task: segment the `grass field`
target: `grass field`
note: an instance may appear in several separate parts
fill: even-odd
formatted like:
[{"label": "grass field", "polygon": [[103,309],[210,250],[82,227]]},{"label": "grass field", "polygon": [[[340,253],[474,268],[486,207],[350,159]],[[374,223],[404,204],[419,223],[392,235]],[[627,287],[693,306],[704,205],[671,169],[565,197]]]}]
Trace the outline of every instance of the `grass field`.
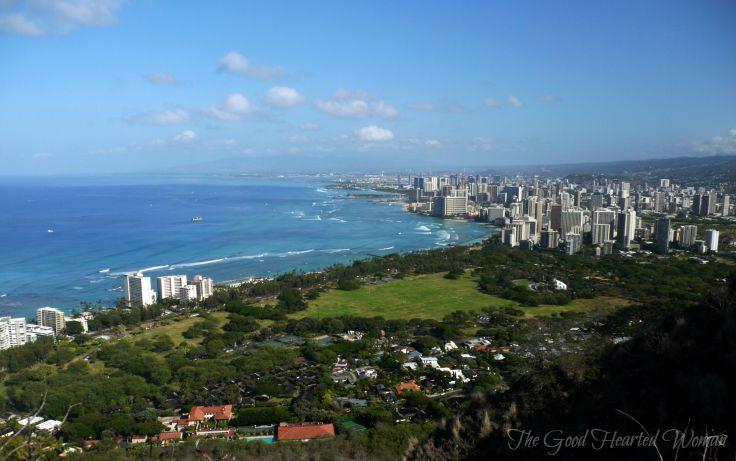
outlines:
[{"label": "grass field", "polygon": [[[164,325],[158,324],[154,327],[140,334],[133,336],[134,339],[149,338],[161,335],[168,335],[173,341],[177,345],[184,341],[193,344],[201,342],[201,338],[189,339],[183,337],[182,333],[190,327],[196,322],[200,321],[201,317],[188,317],[181,320],[169,320],[170,323]],[[225,324],[228,313],[221,311],[215,311],[210,314],[218,321],[220,327]]]},{"label": "grass field", "polygon": [[[628,300],[612,297],[601,297],[593,299],[577,299],[565,306],[556,306],[544,305],[536,307],[519,307],[516,302],[485,294],[478,290],[476,281],[467,274],[456,280],[445,279],[441,273],[407,278],[377,285],[364,285],[360,289],[351,291],[329,290],[321,295],[317,300],[310,301],[307,309],[290,315],[294,318],[324,318],[345,315],[368,317],[380,316],[389,319],[431,318],[441,319],[447,314],[457,310],[481,310],[488,307],[498,307],[513,306],[523,311],[526,318],[550,316],[556,313],[569,312],[582,312],[597,308],[610,310],[630,304]],[[529,280],[520,280],[514,281],[528,285]]]},{"label": "grass field", "polygon": [[492,306],[514,306],[514,302],[506,300],[480,292],[477,288],[477,282],[467,275],[455,280],[444,279],[443,274],[434,274],[407,278],[377,285],[364,285],[360,289],[351,291],[330,290],[320,295],[317,300],[309,302],[309,309],[293,314],[293,318],[311,317],[318,318],[350,315],[368,317],[381,316],[387,319],[433,318],[440,319],[449,313],[458,310],[480,310]]},{"label": "grass field", "polygon": [[512,280],[512,283],[516,286],[527,287],[527,289],[532,282],[532,281],[528,279],[515,279],[517,280]]}]

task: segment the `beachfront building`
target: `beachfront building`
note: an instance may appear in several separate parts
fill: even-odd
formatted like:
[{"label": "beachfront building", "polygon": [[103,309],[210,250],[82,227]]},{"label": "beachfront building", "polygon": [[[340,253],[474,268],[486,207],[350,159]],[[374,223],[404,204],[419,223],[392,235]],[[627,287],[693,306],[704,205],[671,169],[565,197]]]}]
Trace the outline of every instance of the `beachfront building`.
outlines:
[{"label": "beachfront building", "polygon": [[50,327],[53,331],[55,335],[59,335],[64,331],[65,325],[65,315],[61,310],[47,306],[37,309],[36,323],[40,326]]},{"label": "beachfront building", "polygon": [[180,299],[182,288],[187,286],[187,275],[170,275],[168,276],[157,277],[158,299],[164,300],[162,299],[173,298]]},{"label": "beachfront building", "polygon": [[141,273],[139,272],[132,275],[124,275],[124,284],[123,284],[125,295],[125,301],[128,306],[134,306],[141,307],[151,305],[156,302],[156,294],[151,285],[151,281],[150,277],[146,277]]},{"label": "beachfront building", "polygon": [[208,277],[204,277],[200,275],[195,275],[193,279],[188,283],[196,287],[196,299],[203,300],[209,297],[213,294],[213,286],[214,284],[212,279]]},{"label": "beachfront building", "polygon": [[190,284],[184,286],[179,289],[177,298],[182,301],[197,301],[197,290],[196,286],[190,283]]},{"label": "beachfront building", "polygon": [[26,322],[25,318],[0,317],[0,350],[4,350],[13,347],[19,346],[26,343]]},{"label": "beachfront building", "polygon": [[438,216],[445,217],[466,215],[467,211],[467,202],[468,204],[467,196],[441,196],[439,197],[435,197],[433,204],[434,215]]},{"label": "beachfront building", "polygon": [[34,342],[40,337],[45,337],[53,339],[56,337],[53,330],[51,327],[32,324],[26,324],[25,330],[26,334],[26,342]]}]

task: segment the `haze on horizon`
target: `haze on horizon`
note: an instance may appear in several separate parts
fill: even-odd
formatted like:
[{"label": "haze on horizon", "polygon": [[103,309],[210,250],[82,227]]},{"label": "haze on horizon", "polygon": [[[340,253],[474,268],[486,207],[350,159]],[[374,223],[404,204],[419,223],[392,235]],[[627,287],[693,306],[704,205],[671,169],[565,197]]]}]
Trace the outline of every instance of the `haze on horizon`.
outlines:
[{"label": "haze on horizon", "polygon": [[194,2],[95,0],[14,0],[0,3],[0,174],[61,174],[188,170],[188,165],[209,165],[242,169],[317,169],[483,167],[607,161],[697,155],[736,155],[736,3],[731,1],[603,2],[466,2],[458,4],[433,1],[334,3],[215,2],[204,7]]}]

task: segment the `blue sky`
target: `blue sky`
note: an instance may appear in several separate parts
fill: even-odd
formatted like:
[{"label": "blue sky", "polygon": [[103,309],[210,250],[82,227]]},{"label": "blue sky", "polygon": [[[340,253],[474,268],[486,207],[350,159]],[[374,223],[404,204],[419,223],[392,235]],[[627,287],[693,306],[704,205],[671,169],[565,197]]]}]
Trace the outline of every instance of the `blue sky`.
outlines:
[{"label": "blue sky", "polygon": [[316,169],[369,166],[386,169],[557,163],[736,153],[736,1],[533,2],[208,2],[85,0],[0,0],[0,173],[84,173],[162,170],[235,158],[233,164]]}]

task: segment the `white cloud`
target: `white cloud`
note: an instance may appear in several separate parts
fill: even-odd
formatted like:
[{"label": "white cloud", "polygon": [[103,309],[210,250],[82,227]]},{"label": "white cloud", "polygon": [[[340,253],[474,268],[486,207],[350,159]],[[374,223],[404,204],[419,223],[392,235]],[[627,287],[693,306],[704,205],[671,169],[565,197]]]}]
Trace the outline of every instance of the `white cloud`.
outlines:
[{"label": "white cloud", "polygon": [[508,98],[508,102],[513,106],[517,108],[520,108],[524,106],[524,102],[515,96],[511,95]]},{"label": "white cloud", "polygon": [[558,99],[556,96],[548,93],[542,94],[544,95],[539,96],[539,100],[546,102],[550,102],[548,103],[554,102]]},{"label": "white cloud", "polygon": [[281,77],[285,75],[284,69],[280,67],[271,67],[255,65],[250,62],[246,56],[232,50],[219,60],[217,72],[229,73],[251,77],[266,80]]},{"label": "white cloud", "polygon": [[267,93],[265,97],[265,101],[269,106],[279,108],[289,108],[301,104],[305,99],[305,97],[293,88],[276,86],[278,87],[272,87]]},{"label": "white cloud", "polygon": [[339,89],[333,93],[332,98],[328,100],[315,100],[314,105],[317,109],[336,117],[349,117],[353,118],[374,116],[386,118],[394,118],[398,115],[398,111],[395,107],[376,97],[365,92],[359,91],[352,92],[345,89]]},{"label": "white cloud", "polygon": [[476,137],[473,142],[470,148],[472,150],[478,150],[486,152],[492,151],[493,147],[493,141],[491,138],[481,137]]},{"label": "white cloud", "polygon": [[228,121],[233,120],[238,120],[243,116],[251,113],[252,109],[248,99],[238,92],[227,96],[223,102],[215,106],[211,106],[205,110],[205,113],[211,116],[219,119]]},{"label": "white cloud", "polygon": [[420,102],[411,102],[407,104],[407,108],[418,111],[430,111],[442,113],[460,113],[465,112],[468,110],[455,102],[451,101],[447,101],[436,103]]},{"label": "white cloud", "polygon": [[288,141],[292,143],[305,143],[310,141],[309,137],[302,135],[293,135],[288,137]]},{"label": "white cloud", "polygon": [[374,142],[372,141],[386,141],[391,140],[395,137],[391,130],[379,127],[375,125],[371,125],[359,129],[354,132],[362,141]]},{"label": "white cloud", "polygon": [[430,103],[416,102],[411,102],[407,104],[408,108],[413,110],[426,111],[431,111],[435,109],[434,105]]},{"label": "white cloud", "polygon": [[494,98],[490,97],[485,97],[484,102],[485,106],[490,107],[496,108],[501,107],[501,105],[500,101],[499,101]]},{"label": "white cloud", "polygon": [[319,125],[315,123],[305,123],[299,126],[302,130],[311,131],[315,131],[320,129]]},{"label": "white cloud", "polygon": [[186,130],[182,132],[175,135],[172,139],[176,142],[182,142],[186,143],[191,142],[197,140],[197,136],[195,132],[191,130]]},{"label": "white cloud", "polygon": [[165,72],[161,72],[159,73],[155,73],[144,76],[144,78],[153,84],[172,85],[177,85],[182,83],[169,73]]},{"label": "white cloud", "polygon": [[425,141],[425,144],[429,147],[441,147],[441,143],[439,140],[435,139],[429,139]]},{"label": "white cloud", "polygon": [[186,123],[190,120],[190,116],[189,112],[181,108],[178,108],[155,112],[151,112],[135,118],[135,119],[141,123],[155,125],[174,125]]},{"label": "white cloud", "polygon": [[29,36],[40,36],[45,34],[44,30],[35,23],[19,13],[11,13],[0,15],[0,32],[10,34]]},{"label": "white cloud", "polygon": [[80,27],[102,27],[115,24],[122,0],[23,0],[18,2],[10,1],[0,2],[0,32],[28,36],[36,36],[68,33]]},{"label": "white cloud", "polygon": [[736,154],[736,128],[734,128],[729,130],[728,135],[722,136],[716,136],[708,140],[695,141],[692,146],[695,152],[706,155],[721,155]]}]

